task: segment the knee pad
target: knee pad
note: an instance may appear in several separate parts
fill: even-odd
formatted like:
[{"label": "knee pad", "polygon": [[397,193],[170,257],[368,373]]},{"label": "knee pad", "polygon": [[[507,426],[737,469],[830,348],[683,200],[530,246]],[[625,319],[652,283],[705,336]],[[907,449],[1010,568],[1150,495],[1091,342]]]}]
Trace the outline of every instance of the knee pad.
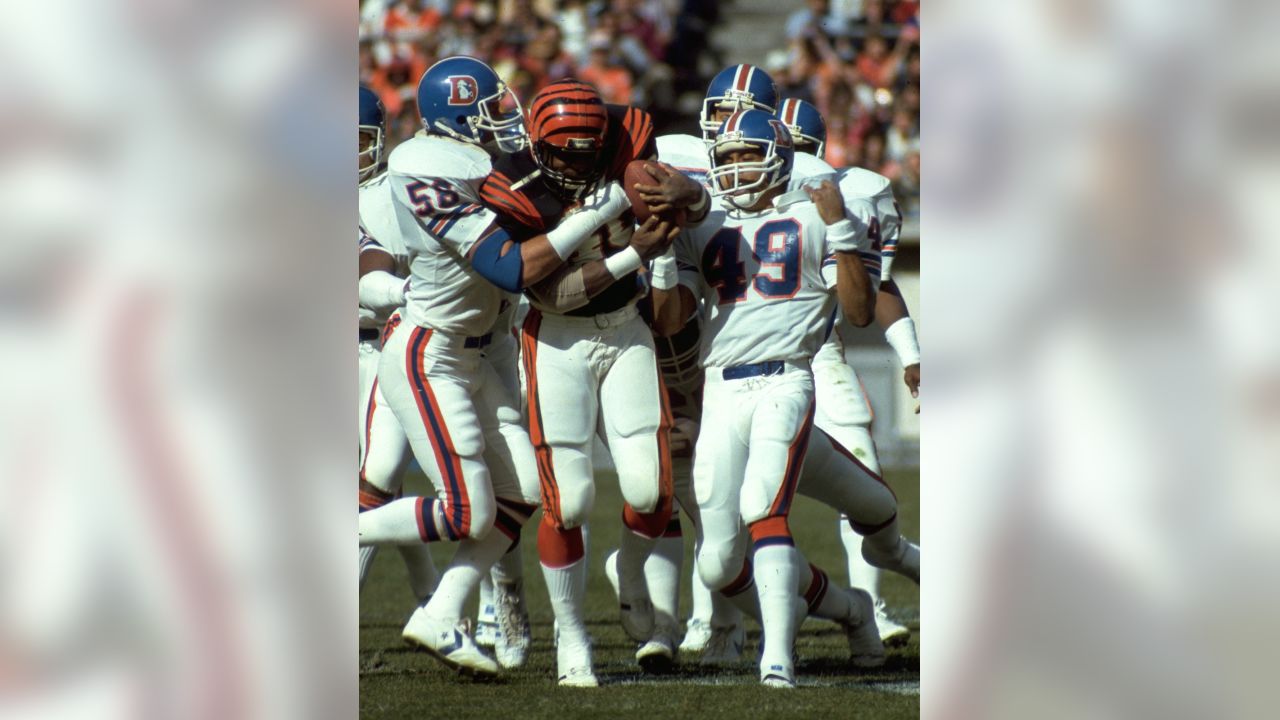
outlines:
[{"label": "knee pad", "polygon": [[546,501],[555,503],[555,507],[550,508],[548,514],[554,517],[556,525],[561,529],[571,529],[579,527],[586,523],[593,505],[594,497],[594,484],[589,482],[574,488],[566,488],[562,486],[556,488],[556,497]]},{"label": "knee pad", "polygon": [[738,547],[738,543],[712,543],[704,542],[698,550],[696,567],[702,583],[708,588],[714,591],[722,590],[733,583],[741,573],[745,559],[745,552]]}]

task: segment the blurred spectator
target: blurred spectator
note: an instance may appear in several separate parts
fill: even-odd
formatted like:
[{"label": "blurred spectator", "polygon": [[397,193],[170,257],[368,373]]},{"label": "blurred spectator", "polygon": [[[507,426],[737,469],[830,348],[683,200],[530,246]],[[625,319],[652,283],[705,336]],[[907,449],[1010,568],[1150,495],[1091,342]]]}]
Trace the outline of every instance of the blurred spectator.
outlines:
[{"label": "blurred spectator", "polygon": [[595,86],[606,102],[620,104],[629,104],[632,96],[632,75],[625,67],[612,63],[610,55],[610,47],[606,44],[594,44],[590,52],[588,64],[578,75],[581,79]]},{"label": "blurred spectator", "polygon": [[534,93],[539,91],[548,84],[554,81],[575,76],[576,66],[573,58],[562,49],[560,42],[561,32],[555,24],[547,23],[540,28],[528,44],[521,58],[520,67],[531,75]]},{"label": "blurred spectator", "polygon": [[919,220],[920,170],[920,160],[919,143],[916,139],[908,150],[900,172],[893,184],[894,193],[906,220]]},{"label": "blurred spectator", "polygon": [[904,107],[900,105],[892,114],[892,123],[886,133],[886,151],[889,158],[897,163],[905,159],[913,143],[918,136],[918,131],[916,127],[916,116]]}]

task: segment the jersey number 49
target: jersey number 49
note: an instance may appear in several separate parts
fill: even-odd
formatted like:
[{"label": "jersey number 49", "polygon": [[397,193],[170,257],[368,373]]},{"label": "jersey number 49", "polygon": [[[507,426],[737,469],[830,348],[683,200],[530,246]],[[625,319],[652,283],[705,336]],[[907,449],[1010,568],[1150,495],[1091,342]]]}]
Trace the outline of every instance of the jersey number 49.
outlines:
[{"label": "jersey number 49", "polygon": [[789,299],[799,291],[801,276],[801,227],[794,219],[780,219],[765,223],[756,230],[750,249],[751,255],[760,268],[748,281],[745,271],[745,263],[739,258],[745,246],[741,228],[724,228],[714,235],[704,250],[702,257],[702,272],[709,285],[716,288],[719,296],[718,304],[736,303],[746,299],[749,284],[764,299]]}]

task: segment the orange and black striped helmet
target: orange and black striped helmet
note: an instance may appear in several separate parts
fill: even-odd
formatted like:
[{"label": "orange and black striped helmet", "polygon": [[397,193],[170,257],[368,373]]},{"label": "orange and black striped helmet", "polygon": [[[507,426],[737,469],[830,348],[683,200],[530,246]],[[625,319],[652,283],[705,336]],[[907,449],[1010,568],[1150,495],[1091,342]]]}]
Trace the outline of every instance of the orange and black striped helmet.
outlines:
[{"label": "orange and black striped helmet", "polygon": [[577,80],[567,79],[551,83],[534,97],[529,106],[527,121],[532,153],[544,176],[563,194],[575,198],[593,190],[603,174],[605,160],[602,156],[608,120],[604,102],[593,86]]}]

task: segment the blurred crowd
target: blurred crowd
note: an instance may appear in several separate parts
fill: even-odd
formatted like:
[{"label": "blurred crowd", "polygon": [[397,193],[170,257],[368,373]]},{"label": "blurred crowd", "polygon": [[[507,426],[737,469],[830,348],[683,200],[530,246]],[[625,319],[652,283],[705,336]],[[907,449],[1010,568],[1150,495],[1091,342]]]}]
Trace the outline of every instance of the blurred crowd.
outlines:
[{"label": "blurred crowd", "polygon": [[[650,110],[659,132],[687,131],[711,76],[726,64],[711,46],[709,32],[730,22],[735,3],[706,0],[363,0],[361,4],[360,77],[379,94],[388,110],[391,146],[417,130],[414,96],[418,77],[436,60],[454,54],[468,54],[488,61],[523,100],[550,82],[570,75],[594,84],[608,102],[631,104]],[[859,165],[890,177],[909,221],[918,215],[920,82],[918,2],[886,0],[806,0],[805,5],[785,18],[785,33],[779,32],[778,45],[762,62],[778,84],[781,97],[799,97],[817,105],[828,122],[827,161],[836,167]]]}]

